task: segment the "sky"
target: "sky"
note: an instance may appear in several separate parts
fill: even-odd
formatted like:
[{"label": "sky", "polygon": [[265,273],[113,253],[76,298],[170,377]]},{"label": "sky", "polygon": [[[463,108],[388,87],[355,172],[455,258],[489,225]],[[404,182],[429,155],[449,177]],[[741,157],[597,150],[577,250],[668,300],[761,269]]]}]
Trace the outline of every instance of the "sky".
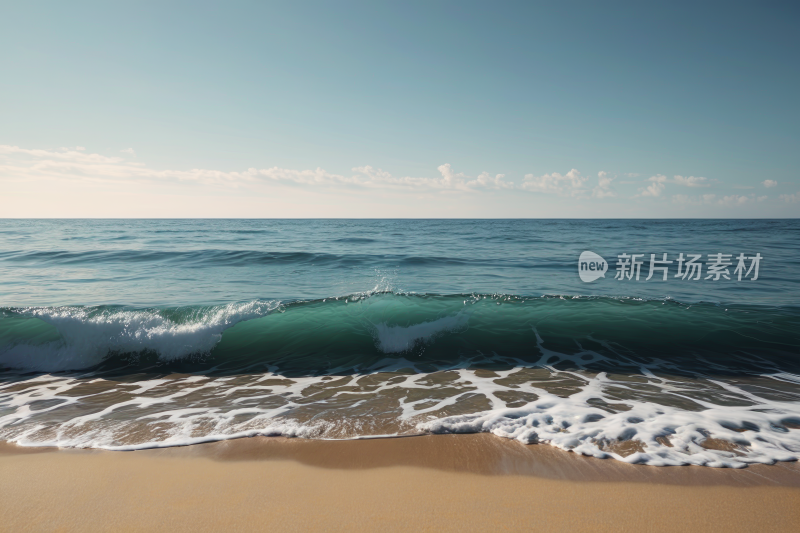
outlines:
[{"label": "sky", "polygon": [[800,7],[790,2],[239,2],[3,2],[0,31],[0,217],[56,217],[545,218],[800,217],[800,43],[796,36]]}]

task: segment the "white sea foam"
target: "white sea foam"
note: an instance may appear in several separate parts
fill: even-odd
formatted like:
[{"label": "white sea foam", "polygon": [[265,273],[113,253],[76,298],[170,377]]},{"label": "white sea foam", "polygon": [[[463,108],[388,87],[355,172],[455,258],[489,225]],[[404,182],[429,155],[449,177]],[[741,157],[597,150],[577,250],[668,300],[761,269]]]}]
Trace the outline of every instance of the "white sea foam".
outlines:
[{"label": "white sea foam", "polygon": [[[297,404],[290,401],[271,407],[238,407],[243,400],[252,400],[258,396],[235,398],[235,392],[276,392],[291,398],[302,398],[304,389],[323,382],[317,377],[284,380],[286,384],[267,386],[257,385],[261,381],[280,377],[269,374],[249,376],[250,385],[245,387],[228,384],[231,378],[210,379],[203,376],[190,376],[178,379],[159,379],[128,383],[113,383],[113,387],[88,396],[72,396],[70,391],[86,382],[79,378],[44,375],[25,380],[27,387],[24,391],[7,392],[8,385],[0,386],[0,406],[9,413],[0,417],[0,438],[23,446],[48,446],[129,450],[178,446],[253,436],[320,437],[332,424],[324,420],[301,422],[284,416]],[[71,417],[54,425],[39,423],[37,418],[67,406],[72,406],[91,396],[97,398],[110,393],[125,396],[125,400],[84,407],[83,414]],[[147,428],[150,423],[163,429],[145,438],[130,437],[137,432]],[[189,397],[194,394],[207,398],[206,407],[195,406]],[[49,403],[48,407],[33,409],[34,404]],[[236,421],[245,414],[250,418],[244,423]],[[126,417],[120,417],[121,410],[130,414]]]},{"label": "white sea foam", "polygon": [[380,351],[387,354],[406,352],[421,343],[427,343],[443,333],[461,330],[467,325],[469,317],[465,312],[454,315],[427,322],[406,326],[389,326],[385,323],[375,324],[374,329],[377,347]]},{"label": "white sea foam", "polygon": [[35,371],[47,372],[82,369],[98,364],[111,352],[130,353],[154,350],[162,360],[172,360],[210,351],[221,339],[222,332],[239,322],[264,316],[279,307],[278,302],[255,301],[206,308],[181,321],[176,321],[166,317],[161,310],[102,310],[79,307],[33,308],[23,310],[21,314],[40,319],[56,328],[61,340],[38,344],[19,343],[4,347],[0,353],[0,366]]},{"label": "white sea foam", "polygon": [[[216,378],[203,376],[124,383],[44,375],[25,380],[26,390],[18,390],[20,381],[0,387],[0,406],[7,413],[0,418],[0,438],[28,446],[88,447],[121,450],[182,445],[256,435],[316,438],[350,438],[378,434],[368,428],[375,416],[370,404],[377,401],[396,430],[391,434],[488,432],[525,443],[542,443],[586,455],[648,465],[695,465],[738,468],[750,464],[800,459],[800,402],[767,399],[729,382],[714,379],[708,383],[741,405],[720,405],[691,395],[692,383],[650,376],[646,384],[611,378],[604,373],[595,374],[549,369],[552,378],[567,379],[579,384],[579,391],[565,397],[548,392],[541,382],[511,382],[532,368],[518,367],[487,375],[460,367],[436,373],[397,374],[393,369],[413,367],[413,361],[401,360],[379,372],[347,376],[334,380],[329,376],[313,376],[289,379],[270,372],[246,376]],[[43,421],[58,410],[81,403],[84,398],[69,392],[87,381],[109,387],[93,394],[95,407],[54,425]],[[699,404],[692,410],[641,399],[619,399],[619,391],[644,386]],[[441,415],[476,398],[484,398],[490,409],[451,416]],[[508,408],[501,395],[510,391],[535,395],[535,399],[520,407]],[[394,390],[403,394],[395,408],[386,403],[388,397],[398,397]],[[126,398],[101,405],[97,403],[106,393],[108,398]],[[709,442],[728,443],[728,449],[711,449]],[[331,386],[333,392],[315,400],[312,396]],[[606,406],[624,404],[625,410],[611,412]],[[626,454],[619,445],[630,444]]]},{"label": "white sea foam", "polygon": [[[742,467],[749,463],[773,463],[777,461],[792,461],[800,458],[800,430],[785,428],[785,421],[800,421],[800,402],[771,401],[754,395],[739,387],[719,381],[712,382],[735,395],[752,400],[753,404],[745,406],[722,406],[692,398],[704,408],[698,412],[638,399],[622,401],[629,409],[622,412],[611,413],[592,404],[590,400],[600,400],[607,403],[621,403],[608,395],[608,388],[627,388],[625,382],[611,380],[604,372],[592,378],[579,374],[574,377],[587,381],[581,391],[566,398],[557,396],[530,385],[520,385],[517,390],[537,394],[537,400],[513,409],[502,407],[474,414],[448,417],[420,423],[417,429],[432,433],[466,433],[485,432],[526,443],[544,443],[585,455],[656,466],[679,465],[695,465],[717,467]],[[486,396],[496,398],[495,393],[504,388],[481,379],[478,390]],[[632,453],[624,455],[613,450],[626,441],[630,441]],[[711,449],[703,444],[722,441],[730,445],[728,449]],[[674,381],[671,387],[680,394],[681,383]],[[667,379],[660,385],[670,385]]]},{"label": "white sea foam", "polygon": [[[590,456],[651,465],[695,465],[739,468],[751,463],[800,460],[800,392],[792,389],[800,377],[787,371],[749,376],[746,384],[735,378],[676,377],[673,365],[659,360],[640,365],[637,373],[615,376],[582,367],[608,356],[584,348],[570,355],[545,348],[537,333],[540,361],[527,363],[520,361],[504,370],[476,371],[471,360],[441,366],[437,372],[421,371],[412,359],[389,357],[358,374],[287,377],[274,371],[226,376],[196,375],[181,377],[161,376],[136,382],[118,381],[91,374],[84,377],[44,375],[14,379],[0,385],[0,439],[28,446],[88,447],[120,450],[172,446],[258,435],[315,438],[347,438],[424,433],[464,433],[485,432],[526,443],[542,443]],[[429,342],[443,332],[466,327],[468,317],[456,315],[406,327],[384,326],[375,337],[387,353],[398,353],[419,342]],[[248,315],[249,311],[221,312],[213,322],[218,329]],[[571,370],[560,370],[547,363],[554,359],[570,362]],[[135,331],[150,331],[138,322]],[[633,364],[618,353],[620,363]],[[206,335],[222,331],[208,327]],[[180,349],[162,352],[180,355]]]}]

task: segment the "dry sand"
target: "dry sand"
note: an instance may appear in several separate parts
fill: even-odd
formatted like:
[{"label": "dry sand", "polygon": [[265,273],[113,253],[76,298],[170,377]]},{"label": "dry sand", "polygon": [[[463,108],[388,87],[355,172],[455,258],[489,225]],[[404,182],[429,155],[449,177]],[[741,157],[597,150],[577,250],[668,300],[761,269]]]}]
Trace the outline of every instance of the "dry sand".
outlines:
[{"label": "dry sand", "polygon": [[735,471],[694,467],[657,468],[582,457],[542,445],[526,446],[487,435],[462,435],[336,442],[273,438],[253,438],[179,448],[125,452],[31,449],[0,445],[0,531],[177,531],[294,530],[473,531],[477,530],[546,531],[800,531],[800,469],[794,462]]}]

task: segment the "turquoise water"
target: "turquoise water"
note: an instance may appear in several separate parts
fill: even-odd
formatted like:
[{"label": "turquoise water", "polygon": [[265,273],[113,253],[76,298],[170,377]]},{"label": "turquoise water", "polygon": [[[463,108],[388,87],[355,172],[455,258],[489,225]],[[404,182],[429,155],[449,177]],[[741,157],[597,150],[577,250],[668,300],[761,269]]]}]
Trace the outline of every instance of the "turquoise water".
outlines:
[{"label": "turquoise water", "polygon": [[[212,305],[263,299],[318,299],[378,289],[429,294],[594,295],[676,299],[687,302],[700,301],[773,305],[797,305],[800,292],[800,222],[793,220],[476,220],[68,220],[0,220],[0,300],[4,306],[109,305],[152,306]],[[658,259],[665,251],[673,261],[680,253],[707,254],[761,254],[760,278],[753,283],[691,282],[671,277],[665,282],[612,279],[617,254],[657,254]],[[610,262],[611,275],[587,285],[579,280],[576,261],[583,250],[595,251]]]},{"label": "turquoise water", "polygon": [[[132,449],[256,435],[338,438],[422,433],[487,431],[527,443],[541,442],[586,454],[648,464],[695,464],[733,467],[800,458],[800,222],[792,220],[107,220],[0,220],[0,438],[22,444]],[[608,261],[607,275],[587,284],[579,278],[578,257],[588,249]],[[615,279],[619,254],[643,254],[640,279]],[[677,278],[679,254],[701,254],[701,279]],[[727,278],[707,279],[714,254],[730,254]],[[659,271],[649,281],[650,253],[660,259],[671,259],[666,282]],[[747,268],[759,253],[758,273],[735,273],[740,253]],[[710,439],[728,444],[706,447]]]}]

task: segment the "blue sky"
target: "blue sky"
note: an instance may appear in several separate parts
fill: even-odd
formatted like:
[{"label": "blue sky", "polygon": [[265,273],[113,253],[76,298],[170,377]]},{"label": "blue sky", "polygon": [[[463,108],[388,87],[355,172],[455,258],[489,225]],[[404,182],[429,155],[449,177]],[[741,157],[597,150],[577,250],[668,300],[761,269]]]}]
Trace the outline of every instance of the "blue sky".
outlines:
[{"label": "blue sky", "polygon": [[795,217],[800,215],[800,49],[796,37],[800,9],[791,3],[657,3],[321,2],[20,2],[4,5],[0,27],[0,185],[0,216],[493,217]]}]

